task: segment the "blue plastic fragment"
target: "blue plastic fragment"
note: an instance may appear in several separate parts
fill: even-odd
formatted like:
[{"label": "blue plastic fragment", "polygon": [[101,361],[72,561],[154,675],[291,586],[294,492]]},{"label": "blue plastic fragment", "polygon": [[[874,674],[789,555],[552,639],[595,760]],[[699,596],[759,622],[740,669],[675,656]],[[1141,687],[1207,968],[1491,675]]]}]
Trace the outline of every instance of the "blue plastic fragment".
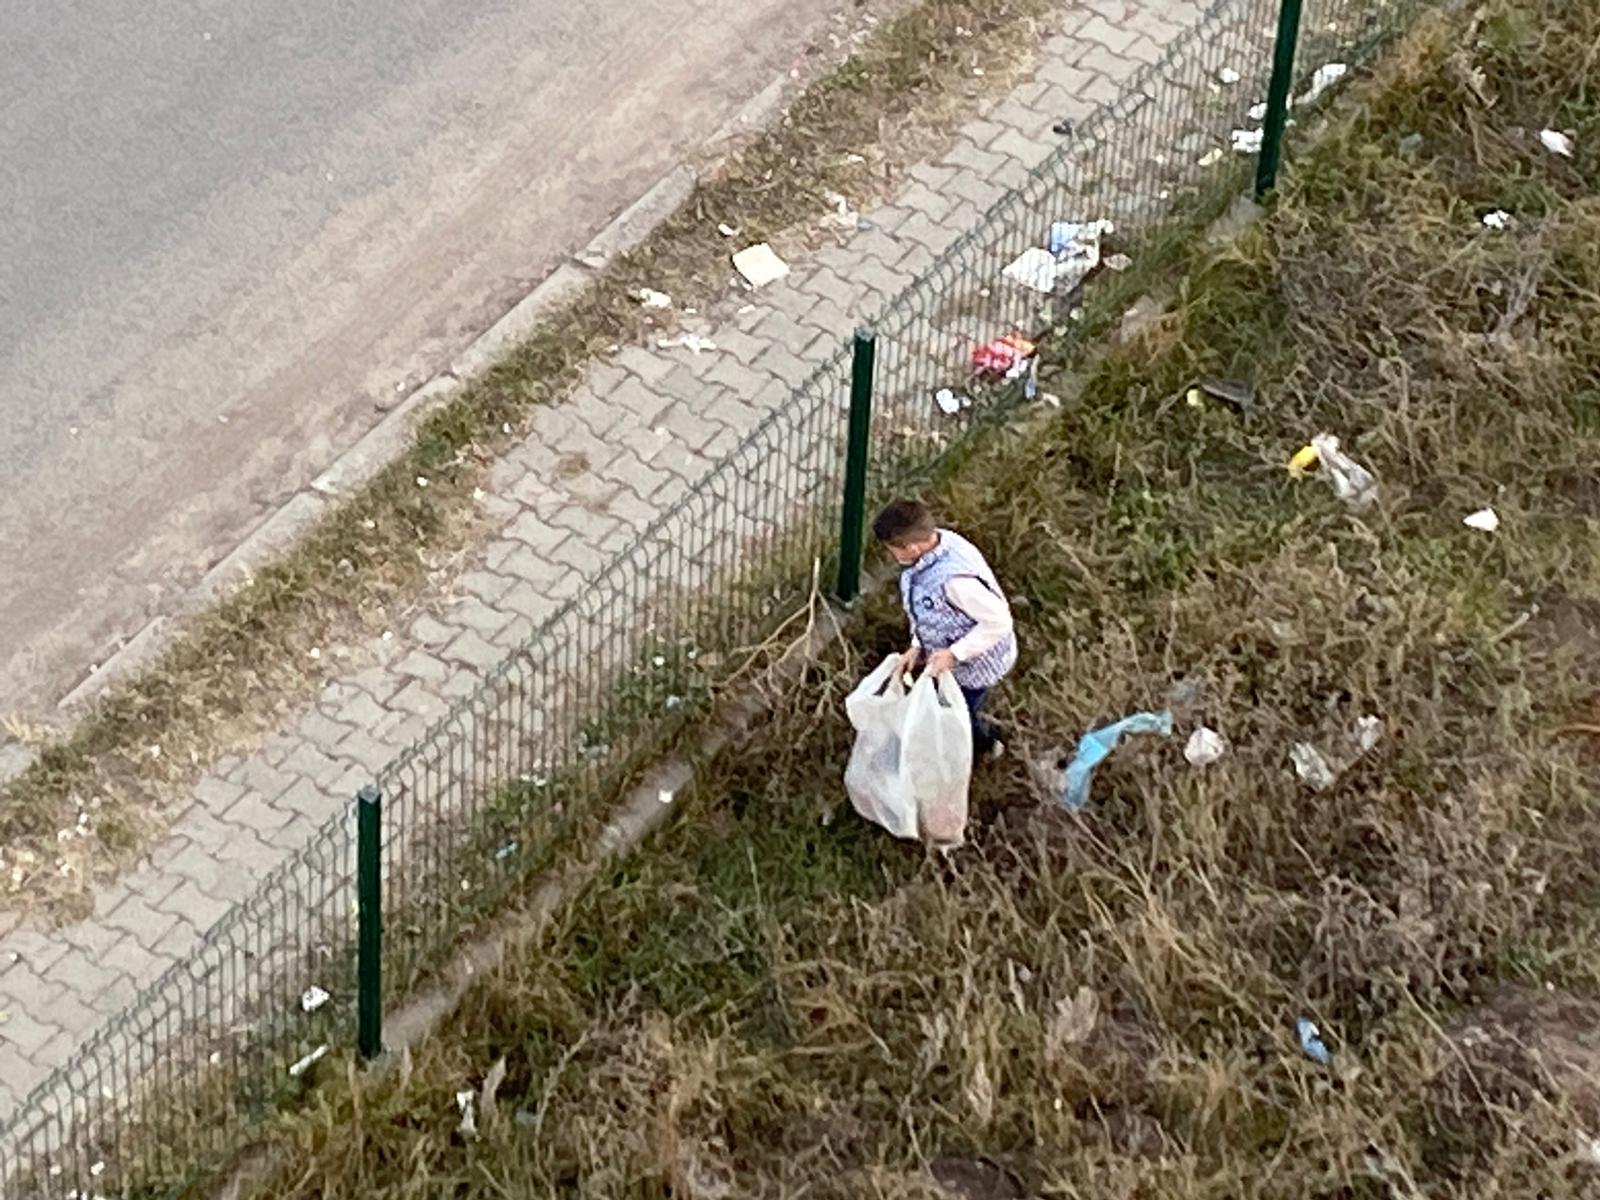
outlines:
[{"label": "blue plastic fragment", "polygon": [[1326,1066],[1331,1064],[1330,1052],[1320,1037],[1320,1032],[1317,1025],[1306,1017],[1299,1017],[1295,1023],[1301,1048],[1308,1057],[1320,1064]]},{"label": "blue plastic fragment", "polygon": [[1072,812],[1080,810],[1087,804],[1094,770],[1117,746],[1123,737],[1129,734],[1149,733],[1170,736],[1172,731],[1172,714],[1164,710],[1158,713],[1148,711],[1136,713],[1105,727],[1085,733],[1079,742],[1073,759],[1066,769],[1061,803]]}]

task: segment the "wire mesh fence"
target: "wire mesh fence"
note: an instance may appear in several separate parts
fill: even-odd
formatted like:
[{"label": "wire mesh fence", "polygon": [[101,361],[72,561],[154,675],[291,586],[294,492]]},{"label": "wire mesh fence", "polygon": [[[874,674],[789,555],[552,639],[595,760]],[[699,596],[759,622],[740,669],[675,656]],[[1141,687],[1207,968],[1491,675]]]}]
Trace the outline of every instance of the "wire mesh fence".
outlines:
[{"label": "wire mesh fence", "polygon": [[[838,352],[673,508],[664,514],[375,782],[383,800],[384,997],[397,999],[530,876],[551,862],[638,767],[708,709],[715,687],[835,570],[850,382],[846,329]],[[1115,326],[1133,298],[1157,288],[1179,252],[1242,192],[1254,160],[1230,145],[1265,95],[1280,0],[1220,0],[976,220],[879,317],[869,480],[873,500],[927,478],[988,423],[1035,399],[1039,343],[1058,361]],[[198,952],[169,971],[32,1094],[0,1130],[0,1197],[175,1196],[200,1172],[236,1154],[257,1125],[303,1098],[324,1055],[348,1055],[355,1041],[356,825],[354,804],[208,932]],[[1305,0],[1297,96],[1367,59],[1422,6],[1405,0]]]}]

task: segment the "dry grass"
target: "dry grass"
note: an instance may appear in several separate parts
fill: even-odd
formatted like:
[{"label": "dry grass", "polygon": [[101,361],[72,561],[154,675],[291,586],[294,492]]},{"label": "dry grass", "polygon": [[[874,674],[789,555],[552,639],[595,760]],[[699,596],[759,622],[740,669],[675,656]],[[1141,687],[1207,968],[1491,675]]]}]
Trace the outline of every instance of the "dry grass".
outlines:
[{"label": "dry grass", "polygon": [[333,653],[313,662],[309,648],[338,646],[403,624],[483,537],[471,495],[497,453],[519,435],[530,408],[561,396],[588,363],[613,347],[659,334],[633,299],[641,285],[670,290],[681,306],[708,307],[729,297],[728,242],[715,231],[722,221],[739,227],[747,241],[770,237],[792,248],[816,238],[830,189],[863,206],[894,187],[901,171],[941,142],[985,93],[1007,86],[1060,0],[924,0],[876,28],[846,59],[804,90],[779,125],[740,148],[646,244],[613,265],[596,285],[420,430],[413,450],[322,522],[294,552],[260,572],[241,593],[198,618],[158,664],[109,696],[64,739],[43,747],[34,766],[0,791],[0,907],[44,910],[64,919],[85,913],[95,884],[109,879],[166,825],[179,790],[225,752],[248,752],[333,672],[356,664]]},{"label": "dry grass", "polygon": [[[294,1163],[268,1189],[276,1197],[906,1197],[1393,1198],[1594,1197],[1600,1171],[1582,1152],[1600,1131],[1600,972],[1596,714],[1600,709],[1600,197],[1600,99],[1594,94],[1600,11],[1580,0],[1492,0],[1482,11],[1425,29],[1352,117],[1300,163],[1276,212],[1227,250],[1195,259],[1172,315],[1109,356],[1060,412],[975,456],[939,498],[952,523],[985,544],[1017,599],[1026,656],[999,709],[1019,753],[977,778],[973,846],[947,862],[889,841],[838,808],[849,736],[837,711],[859,665],[903,636],[888,596],[871,601],[860,656],[839,655],[751,752],[726,762],[672,831],[574,907],[544,952],[489,979],[402,1079],[326,1097],[285,1131]],[[1232,752],[1206,771],[1185,764],[1181,740],[1133,742],[1100,771],[1090,808],[1072,817],[1041,795],[1026,762],[1129,710],[1160,706],[1183,681],[1182,731],[1201,720],[1227,735]],[[1334,431],[1381,479],[1381,502],[1352,515],[1318,476],[1291,481],[1281,464],[1311,433]],[[1244,374],[1257,384],[1264,410],[1252,421],[1167,400],[1196,373]],[[1348,763],[1334,787],[1317,793],[1295,779],[1287,753],[1298,740]],[[457,1132],[456,1098],[504,1057],[507,1072],[471,1139]],[[1547,125],[1578,130],[1576,162],[1550,157],[1527,132]],[[1326,1069],[1299,1052],[1294,1021],[1316,1020],[1334,1056]],[[1347,733],[1364,714],[1384,720],[1384,740],[1358,756]],[[1460,518],[1491,502],[1505,521],[1497,536],[1465,529]],[[1495,206],[1520,219],[1506,236],[1478,223]]]}]

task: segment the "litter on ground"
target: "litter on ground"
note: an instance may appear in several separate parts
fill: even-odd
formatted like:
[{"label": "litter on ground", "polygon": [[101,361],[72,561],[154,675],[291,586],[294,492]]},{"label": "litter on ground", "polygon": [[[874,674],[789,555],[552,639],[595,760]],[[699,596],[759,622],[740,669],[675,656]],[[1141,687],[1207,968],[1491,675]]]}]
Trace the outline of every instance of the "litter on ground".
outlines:
[{"label": "litter on ground", "polygon": [[1362,753],[1366,753],[1375,748],[1382,739],[1384,728],[1382,719],[1376,716],[1368,715],[1361,718],[1355,723],[1354,740]]},{"label": "litter on ground", "polygon": [[1295,453],[1286,464],[1287,470],[1292,478],[1298,478],[1316,466],[1319,460],[1316,446],[1308,444]]},{"label": "litter on ground", "polygon": [[1321,1039],[1319,1027],[1307,1017],[1298,1017],[1296,1023],[1297,1035],[1301,1049],[1312,1060],[1324,1066],[1331,1065],[1331,1054]]},{"label": "litter on ground", "polygon": [[1538,136],[1542,146],[1551,153],[1569,159],[1574,158],[1574,142],[1572,137],[1564,132],[1553,129],[1547,128],[1540,131]]},{"label": "litter on ground", "polygon": [[1296,452],[1287,465],[1291,476],[1298,478],[1314,465],[1321,464],[1331,483],[1337,496],[1351,507],[1358,510],[1370,504],[1377,496],[1376,477],[1341,451],[1338,438],[1328,434],[1317,434],[1309,445]]},{"label": "litter on ground", "polygon": [[307,1013],[315,1012],[328,1002],[331,997],[327,991],[316,985],[312,985],[303,992],[301,999],[302,1010]]},{"label": "litter on ground", "polygon": [[1026,369],[1028,362],[1037,353],[1037,346],[1032,342],[1017,335],[1008,335],[974,347],[971,357],[972,365],[977,371],[1014,377]]},{"label": "litter on ground", "polygon": [[1252,154],[1260,152],[1264,138],[1264,131],[1259,129],[1252,130],[1236,129],[1232,131],[1230,145],[1235,152]]},{"label": "litter on ground", "polygon": [[643,307],[653,309],[663,309],[670,308],[672,304],[671,295],[646,287],[641,287],[635,295]]},{"label": "litter on ground", "polygon": [[1217,82],[1230,87],[1240,82],[1242,78],[1240,72],[1229,66],[1223,66],[1217,73]]},{"label": "litter on ground", "polygon": [[768,243],[759,243],[734,254],[732,264],[752,289],[759,289],[784,278],[790,273],[790,267],[773,250]]},{"label": "litter on ground", "polygon": [[1058,272],[1057,258],[1043,248],[1031,247],[1005,267],[1002,273],[1005,277],[1047,296],[1055,291]]},{"label": "litter on ground", "polygon": [[695,334],[687,334],[665,339],[658,339],[657,346],[662,349],[685,348],[695,355],[702,353],[716,350],[715,343],[709,339]]},{"label": "litter on ground", "polygon": [[1204,408],[1208,397],[1222,402],[1243,415],[1250,415],[1254,411],[1255,395],[1253,386],[1249,382],[1208,376],[1196,380],[1185,392],[1186,403],[1193,408]]},{"label": "litter on ground", "polygon": [[323,1043],[293,1064],[288,1069],[289,1077],[296,1078],[302,1075],[314,1064],[329,1053],[331,1048],[329,1044]]},{"label": "litter on ground", "polygon": [[824,192],[824,198],[835,210],[822,219],[823,225],[846,231],[853,231],[860,226],[860,214],[852,208],[848,199],[840,193]]},{"label": "litter on ground", "polygon": [[953,415],[968,407],[972,404],[970,397],[959,394],[947,388],[941,388],[935,394],[935,402],[941,412],[947,415]]},{"label": "litter on ground", "polygon": [[1315,103],[1330,88],[1348,73],[1348,66],[1341,62],[1331,62],[1316,69],[1306,92],[1294,102],[1298,105],[1309,105]]},{"label": "litter on ground", "polygon": [[469,1089],[455,1093],[455,1099],[461,1114],[461,1118],[456,1131],[464,1137],[475,1137],[477,1133],[476,1114],[476,1094]]},{"label": "litter on ground", "polygon": [[1155,734],[1169,737],[1172,731],[1172,715],[1167,710],[1157,713],[1145,711],[1133,714],[1105,727],[1085,733],[1080,740],[1073,758],[1066,768],[1062,782],[1061,803],[1071,811],[1081,810],[1088,802],[1093,774],[1098,765],[1113,752],[1125,736],[1136,734]]},{"label": "litter on ground", "polygon": [[1507,211],[1498,209],[1485,214],[1482,219],[1482,224],[1491,229],[1503,231],[1509,229],[1514,223],[1514,219]]},{"label": "litter on ground", "polygon": [[1463,524],[1472,529],[1490,533],[1496,532],[1500,526],[1500,519],[1493,508],[1486,507],[1470,514],[1463,519]]},{"label": "litter on ground", "polygon": [[1295,744],[1291,749],[1290,756],[1297,776],[1316,791],[1323,791],[1333,786],[1336,776],[1324,757],[1314,746],[1304,742]]},{"label": "litter on ground", "polygon": [[1204,167],[1209,167],[1214,165],[1222,160],[1224,153],[1222,149],[1214,147],[1197,161],[1197,165]]},{"label": "litter on ground", "polygon": [[1249,109],[1247,114],[1249,118],[1254,121],[1260,121],[1265,118],[1268,108],[1267,103],[1263,101],[1253,105]]},{"label": "litter on ground", "polygon": [[1104,218],[1085,222],[1056,222],[1050,227],[1048,244],[1057,266],[1056,283],[1064,283],[1066,290],[1075,287],[1098,266],[1101,258],[1101,238],[1115,230],[1114,223]]},{"label": "litter on ground", "polygon": [[1124,272],[1132,266],[1132,259],[1126,254],[1117,253],[1106,257],[1103,261],[1107,269],[1117,272]]},{"label": "litter on ground", "polygon": [[1227,751],[1228,745],[1225,739],[1216,731],[1201,725],[1193,731],[1185,747],[1184,754],[1186,761],[1197,767],[1209,766],[1222,758]]},{"label": "litter on ground", "polygon": [[1312,443],[1338,497],[1353,508],[1360,509],[1371,503],[1377,497],[1377,482],[1372,473],[1341,452],[1338,438],[1327,434],[1320,434],[1312,439]]},{"label": "litter on ground", "polygon": [[737,236],[738,230],[732,226],[726,223],[720,223],[717,227],[718,232],[722,237],[731,238]]}]

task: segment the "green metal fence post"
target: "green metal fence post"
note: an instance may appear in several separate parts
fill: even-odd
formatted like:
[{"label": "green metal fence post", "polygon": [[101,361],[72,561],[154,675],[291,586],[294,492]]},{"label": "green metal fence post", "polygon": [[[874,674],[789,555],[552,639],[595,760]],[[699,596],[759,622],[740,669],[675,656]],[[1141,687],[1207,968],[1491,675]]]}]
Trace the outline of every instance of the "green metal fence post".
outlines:
[{"label": "green metal fence post", "polygon": [[848,604],[859,595],[864,535],[866,490],[875,358],[876,333],[872,328],[860,327],[854,336],[845,482],[843,499],[836,594],[839,600]]},{"label": "green metal fence post", "polygon": [[1276,36],[1272,74],[1270,82],[1255,184],[1256,200],[1262,199],[1275,188],[1281,157],[1283,136],[1285,131],[1303,0],[1282,0]]},{"label": "green metal fence post", "polygon": [[381,957],[382,951],[381,828],[382,798],[377,787],[368,784],[358,792],[357,900],[358,910],[358,1000],[357,1033],[358,1049],[363,1058],[372,1059],[382,1051]]}]

